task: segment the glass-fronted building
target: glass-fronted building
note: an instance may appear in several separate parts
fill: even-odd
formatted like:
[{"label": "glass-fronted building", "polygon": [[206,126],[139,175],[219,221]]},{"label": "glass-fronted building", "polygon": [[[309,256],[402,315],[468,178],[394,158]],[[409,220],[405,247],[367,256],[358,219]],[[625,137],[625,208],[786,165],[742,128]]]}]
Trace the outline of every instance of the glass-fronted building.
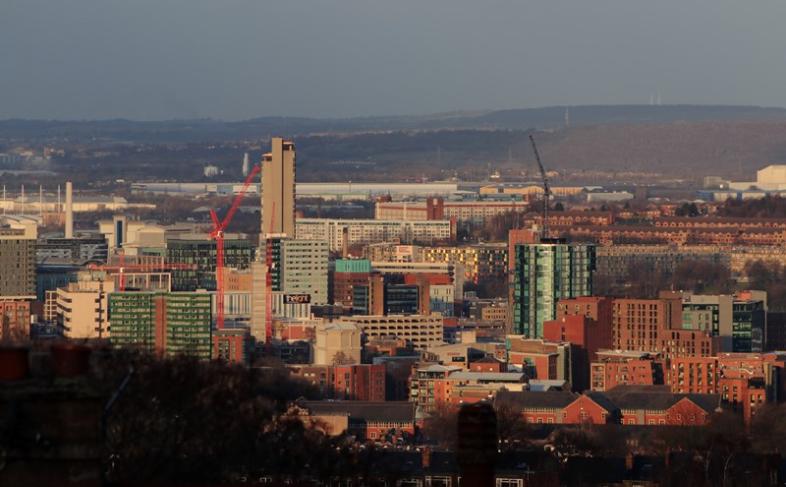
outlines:
[{"label": "glass-fronted building", "polygon": [[595,268],[595,245],[567,243],[564,239],[545,239],[537,244],[519,244],[514,247],[514,259],[512,299],[512,309],[513,313],[512,332],[534,338],[543,338],[543,321],[554,320],[559,299],[592,295],[593,275]]},{"label": "glass-fronted building", "polygon": [[[206,239],[171,239],[167,241],[167,262],[176,263],[196,264],[197,270],[176,270],[172,272],[172,291],[194,291],[198,289],[216,290],[216,271],[217,253],[215,240]],[[224,264],[225,268],[248,269],[254,256],[254,249],[249,240],[241,239],[224,239]]]},{"label": "glass-fronted building", "polygon": [[745,301],[736,301],[733,303],[732,326],[732,352],[762,352],[764,348],[766,320],[766,310],[765,303],[760,300],[749,300]]}]

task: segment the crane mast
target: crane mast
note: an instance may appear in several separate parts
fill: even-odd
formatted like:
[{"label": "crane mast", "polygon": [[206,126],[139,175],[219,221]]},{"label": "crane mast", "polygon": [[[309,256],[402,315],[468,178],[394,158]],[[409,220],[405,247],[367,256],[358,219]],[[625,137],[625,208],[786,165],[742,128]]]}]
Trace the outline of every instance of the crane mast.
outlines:
[{"label": "crane mast", "polygon": [[237,210],[254,177],[259,173],[261,169],[259,165],[255,165],[247,177],[241,189],[236,195],[228,211],[223,220],[219,220],[216,212],[211,208],[210,215],[213,225],[213,229],[208,236],[216,242],[216,304],[217,312],[216,329],[223,329],[225,320],[224,311],[224,300],[225,296],[224,283],[224,235],[226,227],[228,226]]},{"label": "crane mast", "polygon": [[543,214],[543,233],[542,238],[549,238],[548,221],[548,214],[549,202],[551,198],[551,190],[548,179],[547,174],[543,165],[533,136],[530,133],[529,137],[533,151],[540,173],[544,191]]}]

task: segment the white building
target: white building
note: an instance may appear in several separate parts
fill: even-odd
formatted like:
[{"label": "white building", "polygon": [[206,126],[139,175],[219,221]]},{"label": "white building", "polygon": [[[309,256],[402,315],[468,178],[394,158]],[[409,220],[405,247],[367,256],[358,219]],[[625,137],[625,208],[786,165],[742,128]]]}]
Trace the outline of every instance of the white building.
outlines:
[{"label": "white building", "polygon": [[355,324],[346,322],[341,323],[337,322],[318,324],[315,331],[314,361],[314,365],[332,365],[337,355],[342,354],[344,363],[360,363],[361,359],[361,330]]},{"label": "white building", "polygon": [[67,287],[58,289],[54,295],[47,294],[48,299],[55,299],[54,307],[51,303],[46,306],[55,309],[55,319],[61,325],[64,337],[78,339],[99,338],[109,338],[110,329],[108,299],[110,293],[115,290],[114,281],[85,280],[74,283],[70,283]]},{"label": "white building", "polygon": [[756,181],[730,182],[729,188],[735,190],[747,190],[753,188],[766,191],[779,191],[786,190],[786,165],[770,165],[757,171],[757,176]]},{"label": "white building", "polygon": [[[109,254],[112,254],[118,248],[122,247],[127,255],[133,255],[137,249],[142,247],[157,248],[164,248],[168,239],[184,238],[198,234],[198,238],[204,238],[206,234],[200,231],[201,225],[188,222],[169,225],[162,225],[147,221],[131,220],[122,215],[117,215],[111,220],[101,220],[97,221],[99,233],[107,240]],[[224,238],[229,238],[228,233]]]},{"label": "white building", "polygon": [[599,202],[620,202],[632,200],[635,196],[631,193],[626,191],[614,191],[612,192],[590,192],[586,194],[586,199],[588,203]]},{"label": "white building", "polygon": [[410,341],[415,348],[423,350],[443,344],[443,317],[437,313],[430,315],[416,315],[356,316],[341,318],[337,322],[356,324],[369,339],[396,337]]},{"label": "white building", "polygon": [[330,251],[340,251],[345,244],[349,246],[383,242],[392,242],[411,243],[416,242],[429,243],[451,241],[455,236],[451,222],[447,220],[431,221],[375,220],[363,219],[333,219],[301,218],[296,221],[296,238],[328,241]]}]

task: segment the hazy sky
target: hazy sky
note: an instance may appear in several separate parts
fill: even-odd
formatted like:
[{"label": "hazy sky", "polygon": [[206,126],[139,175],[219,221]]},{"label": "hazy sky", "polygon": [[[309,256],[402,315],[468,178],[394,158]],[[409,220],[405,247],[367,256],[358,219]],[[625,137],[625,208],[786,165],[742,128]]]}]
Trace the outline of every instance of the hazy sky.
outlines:
[{"label": "hazy sky", "polygon": [[204,117],[240,119],[266,115],[331,116],[414,114],[456,110],[560,105],[648,103],[651,94],[659,92],[664,103],[706,103],[786,106],[786,3],[782,0],[506,0],[0,0],[0,117],[77,119],[106,118],[158,119]]}]

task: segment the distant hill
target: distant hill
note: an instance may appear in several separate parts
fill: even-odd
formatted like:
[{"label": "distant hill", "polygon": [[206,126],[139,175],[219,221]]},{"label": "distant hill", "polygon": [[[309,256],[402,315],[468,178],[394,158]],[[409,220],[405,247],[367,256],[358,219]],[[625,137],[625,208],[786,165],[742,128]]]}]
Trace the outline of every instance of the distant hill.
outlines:
[{"label": "distant hill", "polygon": [[[607,177],[617,172],[623,180],[625,173],[649,174],[663,178],[698,178],[704,175],[717,175],[730,178],[754,178],[756,170],[769,164],[786,163],[786,121],[679,121],[664,123],[611,123],[596,125],[573,126],[567,129],[537,131],[536,138],[546,167],[565,173],[585,174],[588,180]],[[534,177],[536,169],[526,130],[451,130],[332,136],[297,136],[299,167],[322,170],[343,159],[376,162],[376,172],[382,175],[393,169],[426,176],[437,177],[452,169],[461,169],[463,174],[477,179],[487,176],[490,168],[506,170],[510,174],[525,170]],[[351,178],[353,174],[366,174],[367,168],[335,167],[334,171],[342,170],[342,178]]]},{"label": "distant hill", "polygon": [[538,135],[543,155],[553,167],[591,171],[629,171],[686,177],[698,177],[704,175],[717,175],[733,178],[754,178],[756,170],[769,164],[786,163],[786,121],[706,121],[636,124],[611,124],[575,127],[568,130]]},{"label": "distant hill", "polygon": [[462,129],[499,130],[555,129],[564,128],[567,110],[571,127],[592,125],[722,121],[786,121],[786,108],[744,106],[667,105],[663,106],[636,105],[600,106],[551,107],[474,112],[460,112],[415,116],[369,117],[330,119],[287,117],[263,117],[235,122],[205,119],[146,122],[124,120],[80,121],[30,120],[0,120],[0,142],[27,140],[68,140],[74,142],[100,143],[107,142],[170,143],[264,139],[276,134],[291,136],[314,134],[338,134],[372,132]]},{"label": "distant hill", "polygon": [[[63,172],[140,180],[154,178],[199,179],[202,164],[216,164],[225,170],[224,179],[238,178],[242,153],[249,150],[255,158],[272,133],[294,138],[298,148],[298,178],[303,181],[389,180],[394,172],[398,179],[441,179],[454,176],[472,180],[485,179],[493,168],[512,178],[533,177],[536,169],[527,137],[534,130],[546,167],[588,181],[641,180],[670,178],[696,178],[708,174],[734,178],[752,178],[756,169],[772,163],[786,163],[786,109],[736,106],[582,106],[476,112],[461,112],[420,116],[319,119],[287,117],[268,117],[238,122],[207,120],[140,122],[124,120],[88,121],[47,121],[13,120],[0,121],[0,147],[21,144],[49,144],[68,147],[69,156],[57,162],[52,169]],[[565,127],[567,109],[570,123]]]}]

